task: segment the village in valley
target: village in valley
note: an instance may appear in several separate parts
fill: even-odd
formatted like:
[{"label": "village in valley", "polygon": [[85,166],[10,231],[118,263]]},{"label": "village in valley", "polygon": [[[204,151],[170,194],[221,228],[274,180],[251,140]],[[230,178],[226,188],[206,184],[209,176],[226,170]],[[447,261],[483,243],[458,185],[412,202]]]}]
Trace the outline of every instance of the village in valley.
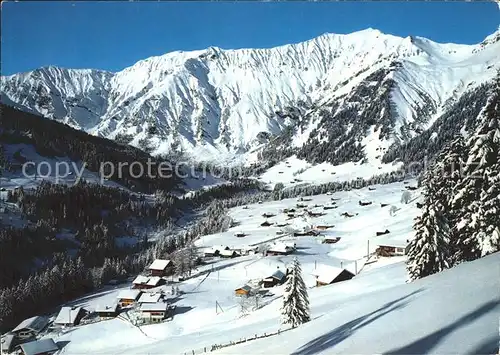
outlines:
[{"label": "village in valley", "polygon": [[412,235],[412,220],[417,215],[420,193],[416,188],[416,180],[385,185],[376,185],[361,189],[244,205],[230,209],[229,214],[233,221],[232,227],[224,232],[200,237],[196,242],[196,265],[180,271],[175,259],[157,258],[140,274],[121,280],[113,280],[100,291],[65,304],[51,314],[35,314],[2,336],[2,355],[21,353],[27,355],[61,353],[71,354],[84,353],[145,353],[165,347],[169,353],[190,354],[207,352],[252,338],[266,337],[287,330],[279,324],[279,310],[283,289],[294,257],[302,264],[302,274],[311,298],[312,316],[316,305],[329,309],[328,303],[338,298],[359,295],[372,290],[388,288],[406,282],[404,264],[406,247]]}]

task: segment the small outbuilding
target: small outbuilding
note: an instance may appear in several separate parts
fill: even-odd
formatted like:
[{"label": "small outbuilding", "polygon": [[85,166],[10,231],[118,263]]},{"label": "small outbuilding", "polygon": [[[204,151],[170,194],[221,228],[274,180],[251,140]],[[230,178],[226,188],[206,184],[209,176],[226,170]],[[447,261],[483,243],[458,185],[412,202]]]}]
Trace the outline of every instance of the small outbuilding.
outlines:
[{"label": "small outbuilding", "polygon": [[307,230],[294,232],[293,235],[294,237],[305,236],[317,236],[321,233],[319,231],[311,229],[309,229]]},{"label": "small outbuilding", "polygon": [[174,270],[174,266],[172,261],[170,260],[160,259],[156,259],[149,267],[150,272],[152,277],[153,276],[157,276],[161,277],[170,275],[172,274]]},{"label": "small outbuilding", "polygon": [[84,308],[80,307],[62,307],[55,320],[54,321],[54,325],[67,326],[74,326],[79,324],[81,320],[88,312]]},{"label": "small outbuilding", "polygon": [[266,220],[265,222],[264,220],[264,222],[260,224],[260,226],[265,227],[271,226],[275,223],[270,222]]},{"label": "small outbuilding", "polygon": [[324,244],[334,244],[338,242],[341,238],[342,237],[325,236],[322,242]]},{"label": "small outbuilding", "polygon": [[20,345],[22,353],[25,355],[48,355],[53,354],[59,350],[59,348],[52,338],[46,338],[38,340],[25,343]]},{"label": "small outbuilding", "polygon": [[241,287],[236,289],[235,291],[235,295],[238,296],[250,296],[252,292],[252,287],[248,285],[245,285]]},{"label": "small outbuilding", "polygon": [[326,230],[334,227],[334,225],[316,225],[315,229],[318,230]]}]

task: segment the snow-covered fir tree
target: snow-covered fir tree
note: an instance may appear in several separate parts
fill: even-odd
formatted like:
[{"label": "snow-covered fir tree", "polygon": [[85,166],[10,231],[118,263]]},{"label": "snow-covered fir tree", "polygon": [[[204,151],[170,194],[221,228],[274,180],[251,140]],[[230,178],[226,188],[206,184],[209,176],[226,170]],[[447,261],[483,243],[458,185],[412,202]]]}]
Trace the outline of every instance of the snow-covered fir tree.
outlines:
[{"label": "snow-covered fir tree", "polygon": [[497,229],[500,224],[500,97],[500,78],[496,82],[495,91],[483,114],[484,118],[478,129],[474,133],[467,142],[468,158],[464,168],[461,182],[457,186],[452,202],[452,207],[458,214],[456,222],[456,235],[459,240],[458,261],[466,261],[473,260],[493,252],[500,250]]},{"label": "snow-covered fir tree", "polygon": [[289,325],[296,327],[301,324],[308,322],[310,319],[309,303],[307,289],[302,277],[301,265],[297,258],[294,258],[292,266],[285,285],[285,291],[283,295],[283,304],[281,308],[282,324]]},{"label": "snow-covered fir tree", "polygon": [[417,217],[414,226],[416,233],[415,237],[410,243],[408,248],[407,269],[410,281],[425,277],[443,270],[449,267],[450,253],[450,246],[449,244],[450,232],[449,222],[445,216],[443,205],[435,198],[439,184],[434,184],[432,178],[429,178],[424,193],[424,206],[421,216]]}]

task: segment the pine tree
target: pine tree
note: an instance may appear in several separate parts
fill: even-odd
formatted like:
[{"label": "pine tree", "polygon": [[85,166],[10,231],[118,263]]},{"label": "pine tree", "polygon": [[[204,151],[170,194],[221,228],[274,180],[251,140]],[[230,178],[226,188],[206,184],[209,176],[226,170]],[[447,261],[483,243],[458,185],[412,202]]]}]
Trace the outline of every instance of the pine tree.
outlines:
[{"label": "pine tree", "polygon": [[499,125],[500,119],[500,89],[498,81],[495,90],[484,112],[484,119],[467,143],[468,157],[463,173],[462,181],[457,185],[452,204],[453,209],[457,212],[456,233],[459,248],[457,258],[458,262],[473,260],[485,255],[499,250],[498,234],[494,232],[500,224],[500,129]]},{"label": "pine tree", "polygon": [[435,199],[436,194],[437,184],[434,185],[432,179],[430,179],[424,193],[425,198],[424,206],[421,216],[417,217],[414,226],[416,233],[415,237],[408,246],[407,269],[410,281],[425,277],[443,270],[449,267],[450,254],[449,245],[450,230],[448,221],[444,215],[444,209],[441,203]]},{"label": "pine tree", "polygon": [[309,303],[307,289],[302,277],[300,263],[297,258],[294,258],[291,272],[288,276],[285,286],[285,291],[283,295],[283,304],[281,310],[282,320],[282,324],[289,324],[294,328],[301,324],[309,321],[310,319]]}]

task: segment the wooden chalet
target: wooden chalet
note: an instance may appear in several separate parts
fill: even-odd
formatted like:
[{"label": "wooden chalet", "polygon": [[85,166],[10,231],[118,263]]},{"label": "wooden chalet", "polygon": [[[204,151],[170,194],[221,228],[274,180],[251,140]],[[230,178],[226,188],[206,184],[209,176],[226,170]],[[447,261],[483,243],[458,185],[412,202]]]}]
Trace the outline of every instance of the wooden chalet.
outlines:
[{"label": "wooden chalet", "polygon": [[385,207],[389,205],[389,203],[381,203],[381,208]]},{"label": "wooden chalet", "polygon": [[370,201],[365,202],[363,201],[359,201],[359,205],[362,206],[367,206],[372,204],[372,202]]},{"label": "wooden chalet", "polygon": [[376,236],[379,236],[389,234],[390,232],[387,228],[385,231],[381,232],[376,232]]},{"label": "wooden chalet", "polygon": [[49,318],[44,316],[34,316],[23,321],[15,328],[10,332],[13,334],[19,339],[23,340],[26,339],[34,338],[40,333],[48,326],[49,322]]},{"label": "wooden chalet", "polygon": [[98,315],[100,319],[104,320],[105,319],[109,319],[114,318],[118,315],[119,311],[119,307],[118,303],[116,303],[112,305],[98,305],[95,310],[94,312]]},{"label": "wooden chalet", "polygon": [[318,217],[323,216],[326,214],[322,212],[314,212],[307,210],[306,212],[309,217]]},{"label": "wooden chalet", "polygon": [[294,232],[293,235],[294,237],[307,236],[317,236],[321,233],[319,231],[311,229],[308,230],[299,232]]},{"label": "wooden chalet", "polygon": [[133,287],[135,289],[146,289],[148,288],[147,284],[150,278],[149,276],[139,275],[132,281]]},{"label": "wooden chalet", "polygon": [[309,205],[305,204],[298,204],[300,203],[296,204],[296,207],[299,208],[305,208]]},{"label": "wooden chalet", "polygon": [[238,238],[241,238],[247,236],[247,234],[240,232],[236,233],[233,235]]},{"label": "wooden chalet", "polygon": [[270,222],[266,220],[265,222],[264,220],[264,222],[260,224],[260,226],[265,227],[271,226],[275,223]]},{"label": "wooden chalet", "polygon": [[165,302],[159,302],[155,303],[142,303],[139,309],[140,313],[140,317],[144,320],[151,323],[157,322],[161,322],[169,316],[169,305]]},{"label": "wooden chalet", "polygon": [[384,240],[378,244],[375,252],[377,256],[384,257],[401,256],[406,255],[408,246],[407,242],[396,241],[388,240]]},{"label": "wooden chalet", "polygon": [[219,256],[222,258],[233,258],[238,257],[241,255],[235,250],[222,250],[221,252],[220,250]]},{"label": "wooden chalet", "polygon": [[146,292],[142,294],[141,295],[137,301],[138,304],[149,303],[154,303],[163,302],[165,295],[164,293],[160,292]]},{"label": "wooden chalet", "polygon": [[84,308],[80,307],[62,307],[55,320],[54,321],[54,325],[65,326],[74,326],[79,324],[82,318],[88,314],[88,313]]},{"label": "wooden chalet", "polygon": [[283,211],[283,213],[287,214],[288,213],[292,213],[296,212],[296,209],[292,208],[285,208]]},{"label": "wooden chalet", "polygon": [[326,230],[334,227],[334,225],[316,225],[315,228],[317,230]]},{"label": "wooden chalet", "polygon": [[285,223],[287,222],[283,223],[276,224],[277,227],[284,227],[289,225],[289,223]]},{"label": "wooden chalet", "polygon": [[248,285],[245,285],[241,287],[236,289],[235,291],[235,295],[238,296],[249,296],[252,294],[253,290],[253,288],[252,287]]},{"label": "wooden chalet", "polygon": [[411,191],[417,190],[419,188],[415,186],[405,186],[405,188]]},{"label": "wooden chalet", "polygon": [[161,259],[157,259],[149,266],[149,270],[152,276],[164,277],[172,274],[174,270],[174,266],[172,261],[170,260]]},{"label": "wooden chalet", "polygon": [[297,201],[302,202],[308,202],[313,200],[311,198],[299,197],[297,200]]},{"label": "wooden chalet", "polygon": [[266,218],[270,218],[275,216],[275,214],[269,213],[266,213],[262,214],[262,217]]},{"label": "wooden chalet", "polygon": [[266,252],[266,256],[267,256],[288,255],[293,253],[295,250],[295,248],[289,245],[283,244],[285,243],[279,243],[281,244],[276,244],[270,247]]},{"label": "wooden chalet", "polygon": [[48,355],[56,353],[59,349],[58,345],[54,341],[52,338],[45,338],[43,339],[37,340],[21,344],[20,347],[23,355]]},{"label": "wooden chalet", "polygon": [[323,206],[323,210],[329,210],[338,208],[338,206],[332,205],[330,206]]},{"label": "wooden chalet", "polygon": [[377,189],[374,187],[368,187],[369,192],[370,191],[373,191]]},{"label": "wooden chalet", "polygon": [[340,215],[343,216],[347,218],[351,218],[355,216],[354,214],[351,214],[347,212],[345,212]]},{"label": "wooden chalet", "polygon": [[328,285],[339,282],[346,281],[352,279],[355,275],[351,272],[345,269],[329,266],[323,265],[317,268],[313,274],[316,278],[316,286],[318,287]]},{"label": "wooden chalet", "polygon": [[127,290],[123,290],[119,293],[117,297],[118,303],[121,307],[126,307],[131,305],[137,302],[142,293],[142,291],[133,289],[129,289]]},{"label": "wooden chalet", "polygon": [[322,242],[324,244],[334,244],[338,242],[341,238],[342,237],[338,237],[326,236],[325,237]]},{"label": "wooden chalet", "polygon": [[223,245],[218,245],[220,246],[212,246],[212,247],[207,249],[203,252],[206,257],[210,257],[219,256],[220,252],[221,252],[225,250],[229,250],[231,249],[227,246]]},{"label": "wooden chalet", "polygon": [[284,272],[278,269],[270,276],[262,280],[263,287],[265,288],[269,288],[274,287],[274,286],[283,284],[286,280],[286,276],[287,276]]}]

